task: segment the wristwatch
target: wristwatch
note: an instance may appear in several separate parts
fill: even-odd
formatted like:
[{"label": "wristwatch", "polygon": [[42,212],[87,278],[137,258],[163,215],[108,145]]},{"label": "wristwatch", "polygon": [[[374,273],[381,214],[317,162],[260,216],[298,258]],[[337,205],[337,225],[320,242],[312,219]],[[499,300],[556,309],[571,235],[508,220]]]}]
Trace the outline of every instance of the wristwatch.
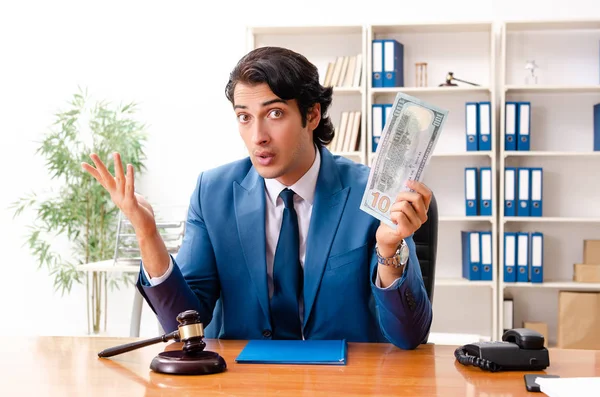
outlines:
[{"label": "wristwatch", "polygon": [[376,245],[376,251],[378,263],[387,266],[391,266],[395,268],[399,268],[405,266],[408,261],[409,257],[409,250],[407,245],[403,239],[402,242],[392,257],[383,257],[380,253],[378,248]]}]

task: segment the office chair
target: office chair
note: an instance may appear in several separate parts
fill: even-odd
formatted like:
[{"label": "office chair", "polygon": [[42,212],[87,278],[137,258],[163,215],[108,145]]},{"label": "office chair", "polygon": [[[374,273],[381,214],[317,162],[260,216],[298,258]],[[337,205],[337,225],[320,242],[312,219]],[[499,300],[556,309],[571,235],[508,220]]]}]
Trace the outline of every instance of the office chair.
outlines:
[{"label": "office chair", "polygon": [[416,247],[416,252],[420,265],[424,283],[430,302],[433,302],[433,298],[435,279],[435,270],[437,250],[438,230],[438,211],[435,196],[433,196],[428,210],[428,220],[414,233],[413,237]]},{"label": "office chair", "polygon": [[[433,305],[433,299],[435,280],[435,271],[437,251],[438,229],[438,210],[435,195],[432,195],[432,199],[428,211],[428,220],[413,234],[413,239],[416,246],[416,254],[420,265],[425,288],[430,301]],[[424,339],[423,344],[427,343],[429,332]]]},{"label": "office chair", "polygon": [[[135,272],[139,271],[141,256],[135,233],[129,220],[119,211],[118,217],[116,239],[114,257],[114,265],[123,265],[133,267]],[[158,230],[166,246],[168,253],[175,256],[180,248],[184,237],[186,224],[184,216],[174,217],[177,220],[163,220],[159,210],[155,210],[156,222]],[[130,337],[139,337],[143,302],[143,298],[137,289],[138,288],[134,288],[134,298],[132,309],[130,328]],[[163,329],[159,326],[159,332]]]}]

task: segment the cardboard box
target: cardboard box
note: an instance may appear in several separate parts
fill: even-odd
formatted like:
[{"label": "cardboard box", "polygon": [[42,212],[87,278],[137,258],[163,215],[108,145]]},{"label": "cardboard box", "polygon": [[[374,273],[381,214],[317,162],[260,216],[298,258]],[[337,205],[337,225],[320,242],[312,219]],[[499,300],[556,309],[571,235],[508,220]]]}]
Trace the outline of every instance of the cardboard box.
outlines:
[{"label": "cardboard box", "polygon": [[579,282],[590,283],[600,283],[600,265],[588,264],[574,264],[574,270],[573,281]]},{"label": "cardboard box", "polygon": [[574,349],[589,349],[600,350],[600,293],[596,292],[577,292],[559,291],[558,336],[557,343],[559,348]]},{"label": "cardboard box", "polygon": [[541,322],[524,322],[523,327],[541,333],[544,337],[544,345],[547,349],[548,345],[548,327],[547,323]]},{"label": "cardboard box", "polygon": [[583,264],[595,264],[600,265],[600,240],[584,240],[584,245]]}]

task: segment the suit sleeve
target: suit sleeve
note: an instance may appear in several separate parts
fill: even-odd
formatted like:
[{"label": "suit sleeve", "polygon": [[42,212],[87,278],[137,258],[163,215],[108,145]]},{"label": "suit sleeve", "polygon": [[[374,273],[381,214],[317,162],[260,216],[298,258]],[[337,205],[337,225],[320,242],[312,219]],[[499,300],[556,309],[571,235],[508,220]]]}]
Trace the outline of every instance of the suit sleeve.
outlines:
[{"label": "suit sleeve", "polygon": [[402,277],[389,288],[383,289],[376,286],[376,281],[378,265],[374,248],[371,263],[371,284],[379,315],[379,324],[384,335],[391,343],[403,349],[414,349],[424,340],[428,333],[432,322],[432,307],[425,288],[419,263],[416,254],[416,248],[412,236],[405,239],[409,249],[410,255]]},{"label": "suit sleeve", "polygon": [[143,271],[140,271],[136,286],[157,316],[159,321],[165,332],[170,332],[176,330],[178,325],[176,318],[179,313],[188,310],[197,310],[204,327],[206,328],[212,319],[213,311],[220,293],[220,289],[214,252],[204,220],[201,203],[202,174],[200,175],[195,189],[190,200],[184,238],[176,259],[172,257],[174,265],[171,273],[166,280],[153,287],[146,278]]}]

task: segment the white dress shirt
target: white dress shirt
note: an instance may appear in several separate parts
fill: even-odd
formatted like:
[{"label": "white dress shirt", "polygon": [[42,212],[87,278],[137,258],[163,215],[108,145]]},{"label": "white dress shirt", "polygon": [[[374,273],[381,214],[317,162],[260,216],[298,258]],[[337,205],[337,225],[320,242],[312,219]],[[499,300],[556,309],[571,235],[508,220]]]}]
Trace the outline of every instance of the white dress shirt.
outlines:
[{"label": "white dress shirt", "polygon": [[[294,207],[298,217],[300,241],[300,261],[303,268],[305,258],[307,237],[312,211],[316,187],[321,162],[320,151],[315,147],[316,154],[315,159],[310,169],[294,184],[288,187],[284,185],[275,179],[264,179],[266,201],[266,210],[265,225],[267,274],[269,298],[273,295],[273,269],[274,257],[281,226],[283,215],[284,204],[282,198],[278,196],[285,187],[295,191],[294,200]],[[143,267],[146,278],[153,286],[160,284],[172,273],[173,262],[171,258],[168,269],[164,275],[151,279]],[[397,278],[387,289],[395,287],[400,278]],[[381,288],[379,274],[377,274],[376,287]],[[302,314],[302,299],[299,306]]]},{"label": "white dress shirt", "polygon": [[295,192],[294,199],[294,208],[297,214],[300,241],[299,244],[299,253],[301,266],[304,267],[305,256],[306,252],[306,241],[312,212],[317,180],[321,162],[320,153],[317,149],[315,159],[310,169],[294,184],[288,187],[281,183],[275,179],[265,179],[266,207],[266,217],[265,222],[267,274],[269,293],[269,298],[271,298],[273,293],[273,271],[274,257],[276,249],[283,217],[284,204],[283,199],[279,196],[282,191],[287,188]]}]

